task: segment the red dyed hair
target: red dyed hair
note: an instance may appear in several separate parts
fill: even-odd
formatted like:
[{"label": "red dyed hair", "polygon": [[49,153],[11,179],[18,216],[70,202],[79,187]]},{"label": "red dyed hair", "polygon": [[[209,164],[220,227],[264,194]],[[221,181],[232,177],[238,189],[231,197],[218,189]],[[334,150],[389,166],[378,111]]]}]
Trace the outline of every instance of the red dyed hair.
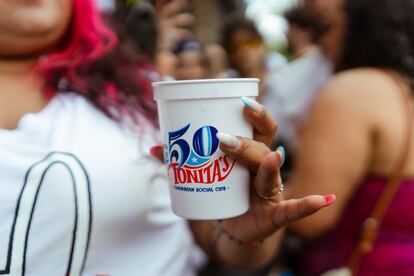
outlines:
[{"label": "red dyed hair", "polygon": [[117,36],[107,27],[103,23],[93,0],[73,0],[73,8],[71,21],[65,35],[56,49],[40,60],[37,70],[45,77],[45,92],[52,97],[55,93],[74,92],[86,97],[98,108],[112,118],[119,120],[126,115],[130,115],[136,122],[137,112],[145,116],[155,123],[155,105],[152,99],[152,89],[149,81],[139,70],[140,66],[136,59],[129,57],[117,46],[118,42]]},{"label": "red dyed hair", "polygon": [[46,71],[64,68],[75,68],[85,63],[93,62],[113,49],[117,42],[116,35],[107,28],[101,21],[93,0],[73,0],[73,4],[72,19],[68,30],[65,37],[63,38],[61,47],[57,51],[50,54],[46,58],[42,60],[39,66],[39,70]]}]

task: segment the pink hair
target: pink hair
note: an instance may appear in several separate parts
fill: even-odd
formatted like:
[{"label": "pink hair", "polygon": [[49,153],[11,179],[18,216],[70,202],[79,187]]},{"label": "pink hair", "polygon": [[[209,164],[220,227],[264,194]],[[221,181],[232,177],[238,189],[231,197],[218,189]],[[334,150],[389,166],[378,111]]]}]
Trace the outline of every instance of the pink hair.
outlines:
[{"label": "pink hair", "polygon": [[[95,5],[94,0],[73,0],[72,18],[67,31],[60,44],[55,50],[40,60],[37,70],[45,79],[45,93],[52,97],[56,92],[65,92],[69,90],[87,97],[91,102],[110,117],[116,117],[111,111],[114,107],[119,114],[136,114],[136,110],[155,123],[155,109],[152,98],[152,89],[149,81],[138,72],[137,67],[130,69],[125,63],[125,59],[117,46],[118,42],[117,36],[103,24]],[[109,75],[103,75],[102,62],[110,62],[108,67],[117,68]],[[62,88],[61,83],[63,79],[66,86]],[[136,88],[131,90],[130,86]],[[111,55],[116,57],[111,59]]]},{"label": "pink hair", "polygon": [[66,35],[63,39],[61,47],[56,51],[41,60],[38,68],[42,71],[53,71],[57,69],[73,69],[86,63],[90,63],[95,61],[113,49],[117,43],[117,36],[103,24],[97,11],[93,0],[73,0],[73,5],[72,20]]}]

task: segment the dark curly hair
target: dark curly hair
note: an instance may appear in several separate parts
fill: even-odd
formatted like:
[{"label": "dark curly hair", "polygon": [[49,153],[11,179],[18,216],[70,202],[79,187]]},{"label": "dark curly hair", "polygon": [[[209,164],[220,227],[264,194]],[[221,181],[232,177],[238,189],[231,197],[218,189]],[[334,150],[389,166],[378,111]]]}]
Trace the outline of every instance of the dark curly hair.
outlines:
[{"label": "dark curly hair", "polygon": [[388,69],[398,72],[410,82],[411,87],[414,87],[414,0],[346,0],[344,3],[344,10],[348,17],[347,30],[345,36],[343,53],[337,69],[342,70],[360,67],[374,67]]},{"label": "dark curly hair", "polygon": [[[221,44],[225,50],[229,57],[234,51],[234,47],[233,42],[234,38],[233,35],[240,31],[245,31],[249,33],[254,37],[262,41],[262,36],[258,29],[253,21],[242,15],[236,14],[226,19],[223,25],[221,32]],[[233,63],[231,57],[229,61],[232,68],[237,68],[237,65]]]},{"label": "dark curly hair", "polygon": [[232,50],[232,44],[233,34],[239,31],[243,30],[250,33],[253,37],[261,38],[261,35],[253,21],[243,16],[236,15],[227,19],[223,25],[221,32],[221,43],[227,52],[230,53]]},{"label": "dark curly hair", "polygon": [[307,7],[303,5],[299,5],[293,7],[285,12],[284,16],[290,25],[296,25],[303,29],[309,29],[312,33],[312,37],[314,43],[318,40],[325,30],[323,26],[319,22],[315,16]]}]

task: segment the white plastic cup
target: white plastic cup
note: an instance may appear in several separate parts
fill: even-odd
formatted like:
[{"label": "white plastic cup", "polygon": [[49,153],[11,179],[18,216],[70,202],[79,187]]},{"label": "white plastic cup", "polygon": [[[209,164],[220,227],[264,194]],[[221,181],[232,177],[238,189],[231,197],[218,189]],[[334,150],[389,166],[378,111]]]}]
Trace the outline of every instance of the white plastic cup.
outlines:
[{"label": "white plastic cup", "polygon": [[224,154],[220,149],[216,133],[221,132],[251,138],[253,137],[253,129],[243,116],[244,105],[240,97],[257,97],[259,79],[214,79],[212,80],[200,80],[157,82],[153,83],[155,100],[157,101],[162,141],[164,145],[164,158],[168,168],[172,209],[175,214],[188,219],[201,220],[223,219],[238,216],[246,212],[249,207],[249,170]]}]

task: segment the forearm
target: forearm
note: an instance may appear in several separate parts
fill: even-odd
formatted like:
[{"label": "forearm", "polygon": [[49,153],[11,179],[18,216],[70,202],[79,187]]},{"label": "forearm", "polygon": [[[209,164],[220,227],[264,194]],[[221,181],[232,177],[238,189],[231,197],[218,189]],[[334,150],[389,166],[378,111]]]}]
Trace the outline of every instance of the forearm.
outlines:
[{"label": "forearm", "polygon": [[190,224],[197,242],[211,258],[214,258],[225,265],[242,269],[257,269],[269,263],[275,256],[278,250],[281,238],[283,234],[283,230],[276,231],[275,233],[260,242],[247,242],[249,241],[240,242],[237,238],[226,232],[225,228],[221,229],[219,227],[225,227],[225,223],[222,225],[216,222],[207,221],[203,222],[197,221],[192,221]]}]

